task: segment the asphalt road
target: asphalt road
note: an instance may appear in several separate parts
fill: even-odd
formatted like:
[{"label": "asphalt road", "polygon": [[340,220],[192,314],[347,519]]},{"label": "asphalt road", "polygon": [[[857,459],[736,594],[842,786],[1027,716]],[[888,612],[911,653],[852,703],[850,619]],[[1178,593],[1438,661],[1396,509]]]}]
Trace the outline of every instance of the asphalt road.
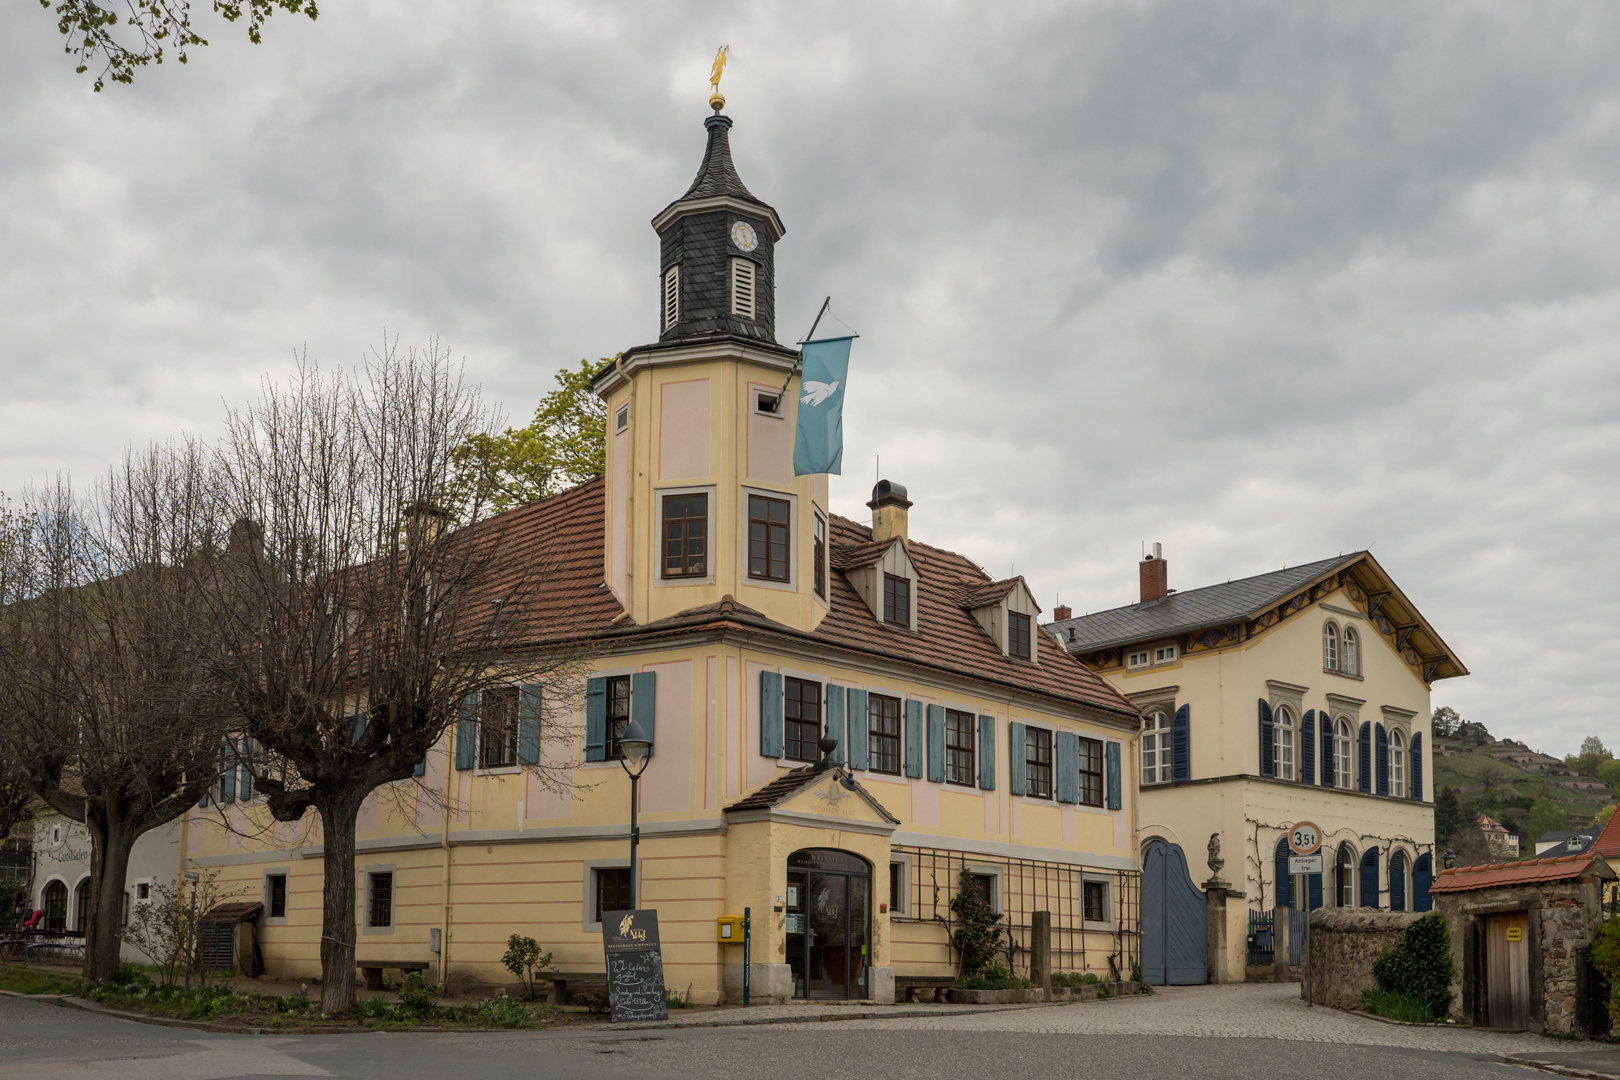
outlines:
[{"label": "asphalt road", "polygon": [[731,1029],[694,1029],[647,1032],[580,1031],[551,1033],[361,1034],[290,1036],[208,1035],[117,1020],[38,1002],[0,997],[0,1077],[102,1076],[122,1080],[211,1080],[230,1077],[315,1076],[503,1080],[508,1077],[604,1080],[698,1077],[788,1080],[934,1080],[1122,1074],[1137,1078],[1223,1077],[1329,1080],[1439,1080],[1531,1074],[1480,1054],[1250,1038],[963,1030],[907,1030],[896,1020],[877,1030],[838,1023]]}]

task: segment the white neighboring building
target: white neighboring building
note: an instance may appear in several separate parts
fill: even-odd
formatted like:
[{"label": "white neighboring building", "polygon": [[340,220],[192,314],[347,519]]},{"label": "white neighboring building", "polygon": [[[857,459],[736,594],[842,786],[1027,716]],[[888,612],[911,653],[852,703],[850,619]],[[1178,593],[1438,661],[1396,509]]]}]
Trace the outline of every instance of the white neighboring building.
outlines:
[{"label": "white neighboring building", "polygon": [[[45,911],[44,928],[83,933],[90,877],[90,840],[83,826],[59,814],[49,813],[40,818],[34,826],[32,908]],[[133,906],[150,897],[155,885],[172,885],[178,876],[180,824],[179,819],[142,835],[131,850],[121,922],[127,923]],[[126,944],[121,949],[121,958],[138,963],[149,963],[149,958]]]}]

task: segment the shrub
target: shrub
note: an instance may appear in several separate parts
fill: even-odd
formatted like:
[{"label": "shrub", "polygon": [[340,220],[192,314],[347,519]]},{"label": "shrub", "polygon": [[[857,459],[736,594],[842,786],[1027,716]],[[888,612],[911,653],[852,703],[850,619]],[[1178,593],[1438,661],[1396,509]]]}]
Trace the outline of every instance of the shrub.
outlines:
[{"label": "shrub", "polygon": [[1002,928],[997,926],[1002,916],[979,896],[974,875],[965,865],[960,874],[957,892],[950,902],[950,909],[961,925],[952,934],[952,943],[959,953],[959,973],[962,979],[971,979],[985,973],[994,958],[1002,936]]},{"label": "shrub", "polygon": [[1605,921],[1602,925],[1588,953],[1588,958],[1592,964],[1605,979],[1609,988],[1608,1006],[1611,1030],[1620,1023],[1620,914]]},{"label": "shrub", "polygon": [[318,1016],[320,1012],[320,1003],[318,998],[314,998],[306,994],[284,996],[276,999],[274,1005],[275,1013],[301,1016]]},{"label": "shrub", "polygon": [[532,1000],[537,997],[537,971],[550,968],[552,964],[552,954],[548,952],[542,953],[540,945],[532,938],[514,934],[509,937],[507,949],[501,959],[504,967],[518,977],[525,990],[525,997]]},{"label": "shrub", "polygon": [[1057,987],[1076,987],[1096,984],[1100,981],[1099,975],[1089,973],[1055,973],[1052,978],[1052,986]]},{"label": "shrub", "polygon": [[388,1020],[398,1019],[400,1011],[398,1007],[382,998],[358,998],[351,1008],[352,1015],[357,1018]]},{"label": "shrub", "polygon": [[1422,998],[1413,995],[1397,993],[1379,989],[1371,989],[1362,992],[1362,1006],[1365,1011],[1396,1020],[1417,1023],[1426,1023],[1435,1018]]},{"label": "shrub", "polygon": [[459,1010],[459,1018],[462,1022],[487,1027],[515,1028],[528,1027],[534,1024],[535,1018],[531,1010],[515,999],[504,995],[483,1001],[470,1003]]},{"label": "shrub", "polygon": [[1431,912],[1410,925],[1395,946],[1385,952],[1374,964],[1373,973],[1380,991],[1412,998],[1422,1002],[1428,1014],[1425,1019],[1443,1016],[1447,1012],[1452,996],[1450,987],[1454,969],[1445,920],[1440,912]]},{"label": "shrub", "polygon": [[956,979],[955,987],[962,989],[983,990],[1029,989],[1034,987],[1034,982],[1016,977],[1005,966],[998,964],[988,964],[979,975]]},{"label": "shrub", "polygon": [[602,991],[588,991],[577,995],[578,1002],[586,1008],[593,1015],[607,1014],[610,1010],[610,1001],[607,993]]},{"label": "shrub", "polygon": [[666,1006],[670,1009],[681,1009],[688,1008],[691,1003],[691,985],[683,995],[680,991],[666,990]]},{"label": "shrub", "polygon": [[421,973],[413,971],[406,975],[399,991],[401,1009],[412,1016],[418,1018],[431,1015],[436,1009],[435,1000],[442,992],[439,986],[425,983]]}]

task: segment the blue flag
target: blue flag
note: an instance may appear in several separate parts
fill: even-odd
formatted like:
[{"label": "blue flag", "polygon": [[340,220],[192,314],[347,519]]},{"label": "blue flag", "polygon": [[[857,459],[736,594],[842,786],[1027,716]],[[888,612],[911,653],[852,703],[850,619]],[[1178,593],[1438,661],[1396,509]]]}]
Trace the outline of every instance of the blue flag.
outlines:
[{"label": "blue flag", "polygon": [[802,347],[801,383],[795,435],[794,466],[795,476],[823,473],[841,474],[841,459],[843,446],[842,413],[852,336],[806,341]]}]

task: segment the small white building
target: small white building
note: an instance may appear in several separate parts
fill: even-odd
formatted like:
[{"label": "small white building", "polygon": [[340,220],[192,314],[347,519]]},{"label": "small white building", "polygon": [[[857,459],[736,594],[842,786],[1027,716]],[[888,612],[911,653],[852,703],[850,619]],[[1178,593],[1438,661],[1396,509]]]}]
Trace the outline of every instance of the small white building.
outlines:
[{"label": "small white building", "polygon": [[[48,813],[36,821],[33,834],[32,907],[45,913],[39,927],[74,934],[84,933],[89,895],[91,841],[84,827],[57,813]],[[177,880],[180,851],[180,824],[178,820],[143,834],[134,845],[129,863],[121,922],[127,924],[134,905],[150,899],[156,885],[172,885]],[[150,959],[126,944],[120,950],[123,959],[146,964]]]}]

